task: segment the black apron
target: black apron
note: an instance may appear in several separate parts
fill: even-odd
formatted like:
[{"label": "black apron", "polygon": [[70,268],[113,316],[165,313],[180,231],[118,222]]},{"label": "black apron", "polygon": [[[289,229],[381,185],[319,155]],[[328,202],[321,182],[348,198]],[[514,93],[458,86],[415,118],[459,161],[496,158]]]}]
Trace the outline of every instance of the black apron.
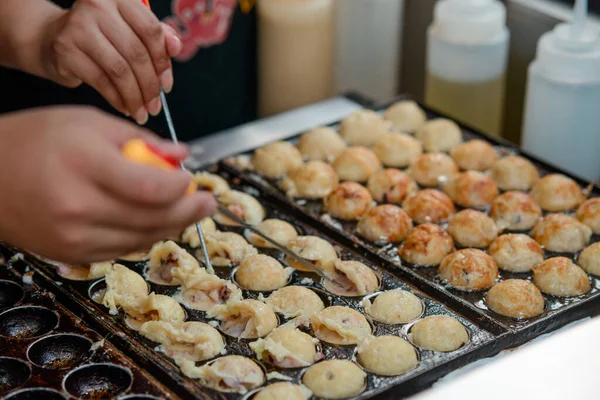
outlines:
[{"label": "black apron", "polygon": [[[200,136],[247,122],[256,118],[256,15],[252,0],[211,0],[212,11],[211,18],[199,18],[206,5],[206,0],[152,0],[151,4],[154,12],[160,19],[177,29],[183,39],[184,47],[181,57],[173,61],[175,84],[168,98],[171,113],[180,139],[186,141],[191,140]],[[60,104],[81,104],[92,105],[118,115],[96,91],[86,85],[73,89],[65,88],[51,82],[16,71],[0,68],[0,83],[4,93],[0,101],[0,113],[35,107]],[[163,137],[169,137],[164,116],[150,117],[147,127]],[[73,4],[73,0],[54,0],[58,4],[65,8]]]}]

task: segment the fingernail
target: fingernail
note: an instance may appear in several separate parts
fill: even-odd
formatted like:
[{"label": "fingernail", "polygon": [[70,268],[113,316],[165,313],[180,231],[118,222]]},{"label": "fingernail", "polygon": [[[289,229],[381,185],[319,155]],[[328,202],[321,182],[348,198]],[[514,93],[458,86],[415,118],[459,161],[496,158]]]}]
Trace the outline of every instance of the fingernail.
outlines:
[{"label": "fingernail", "polygon": [[139,125],[145,125],[148,120],[148,114],[147,110],[143,107],[141,107],[133,116],[136,121]]},{"label": "fingernail", "polygon": [[173,76],[172,71],[171,69],[167,69],[161,74],[160,79],[161,86],[166,93],[170,93],[172,89],[173,85]]},{"label": "fingernail", "polygon": [[161,102],[159,97],[156,97],[148,103],[147,109],[152,116],[156,116],[160,113],[161,109]]}]

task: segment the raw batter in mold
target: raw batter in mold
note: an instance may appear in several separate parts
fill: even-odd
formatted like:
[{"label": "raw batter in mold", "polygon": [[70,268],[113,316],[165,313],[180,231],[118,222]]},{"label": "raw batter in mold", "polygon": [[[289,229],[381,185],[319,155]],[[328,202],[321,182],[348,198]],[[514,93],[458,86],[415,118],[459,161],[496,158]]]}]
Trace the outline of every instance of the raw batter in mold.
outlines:
[{"label": "raw batter in mold", "polygon": [[363,315],[356,311],[350,308],[341,306],[331,306],[318,313],[313,315],[311,319],[311,325],[317,338],[328,343],[339,345],[350,345],[359,343],[365,337],[371,333],[371,326]]},{"label": "raw batter in mold", "polygon": [[277,317],[271,308],[266,304],[256,300],[248,299],[236,302],[231,302],[225,305],[216,306],[211,310],[207,312],[207,318],[215,318],[221,321],[220,328],[222,332],[230,336],[243,339],[255,339],[267,336],[272,331],[277,327],[278,323]]}]

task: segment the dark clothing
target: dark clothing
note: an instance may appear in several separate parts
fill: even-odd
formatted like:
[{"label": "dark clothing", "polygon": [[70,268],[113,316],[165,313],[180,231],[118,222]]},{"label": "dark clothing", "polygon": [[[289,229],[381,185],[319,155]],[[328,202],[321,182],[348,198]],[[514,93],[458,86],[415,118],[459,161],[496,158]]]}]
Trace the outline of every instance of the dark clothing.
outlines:
[{"label": "dark clothing", "polygon": [[[207,23],[195,23],[201,20],[191,13],[199,12],[207,0],[155,0],[150,2],[154,12],[159,18],[176,28],[184,38],[184,59],[173,60],[175,84],[172,92],[167,96],[171,112],[178,134],[182,140],[187,141],[203,135],[243,123],[256,118],[256,18],[254,9],[243,13],[236,0],[212,0],[213,15],[222,19]],[[0,113],[41,106],[59,104],[89,104],[119,115],[96,91],[85,85],[75,89],[64,88],[51,82],[16,71],[0,68],[0,84],[5,94],[0,101]],[[146,126],[162,136],[169,137],[163,114],[151,119]],[[55,0],[61,7],[69,7],[73,0]],[[223,20],[231,26],[223,32]],[[189,19],[187,23],[182,22],[185,18]]]}]

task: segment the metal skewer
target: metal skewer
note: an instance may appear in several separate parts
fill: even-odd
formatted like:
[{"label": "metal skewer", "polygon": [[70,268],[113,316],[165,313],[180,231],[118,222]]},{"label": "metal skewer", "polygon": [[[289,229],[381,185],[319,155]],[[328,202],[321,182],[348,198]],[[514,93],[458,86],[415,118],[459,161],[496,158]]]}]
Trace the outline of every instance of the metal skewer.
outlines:
[{"label": "metal skewer", "polygon": [[[160,94],[163,110],[165,116],[172,141],[176,144],[179,143],[173,122],[172,120],[167,102],[166,96],[163,90],[161,88]],[[204,258],[206,269],[209,274],[214,274],[214,269],[212,265],[208,254],[204,237],[202,229],[200,223],[197,221],[195,224]],[[180,161],[180,168],[185,171],[188,171],[183,162],[184,161]]]},{"label": "metal skewer", "polygon": [[218,211],[234,221],[246,229],[257,235],[274,246],[278,250],[282,252],[286,255],[300,262],[305,267],[312,272],[331,282],[333,284],[343,289],[348,289],[349,287],[339,282],[327,272],[320,269],[315,266],[302,257],[298,255],[261,232],[253,226],[248,224],[235,214],[228,209],[223,205],[219,203],[217,207]]}]

